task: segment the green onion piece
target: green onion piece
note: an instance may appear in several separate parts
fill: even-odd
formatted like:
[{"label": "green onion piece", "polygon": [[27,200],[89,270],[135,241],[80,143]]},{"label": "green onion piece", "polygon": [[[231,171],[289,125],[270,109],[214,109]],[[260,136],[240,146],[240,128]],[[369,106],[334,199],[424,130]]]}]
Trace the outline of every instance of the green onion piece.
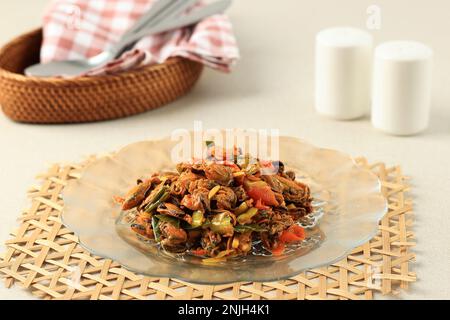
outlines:
[{"label": "green onion piece", "polygon": [[211,226],[211,221],[210,219],[206,219],[206,221],[202,224],[201,228],[204,229],[210,228]]},{"label": "green onion piece", "polygon": [[144,211],[147,212],[151,212],[157,208],[161,203],[165,201],[169,198],[170,194],[167,187],[165,186],[163,186],[157,193],[154,197],[145,208]]},{"label": "green onion piece", "polygon": [[243,233],[251,231],[258,232],[263,232],[268,231],[267,229],[259,225],[255,224],[251,224],[249,225],[237,225],[234,227],[234,231],[239,233]]},{"label": "green onion piece", "polygon": [[159,219],[155,216],[153,216],[152,219],[152,227],[155,239],[155,241],[159,242],[160,240],[161,233],[159,227]]},{"label": "green onion piece", "polygon": [[218,191],[219,191],[221,187],[222,186],[218,185],[216,186],[209,191],[208,195],[208,199],[211,200]]},{"label": "green onion piece", "polygon": [[198,210],[198,211],[193,212],[192,217],[192,222],[191,226],[192,228],[196,228],[202,226],[202,225],[204,221],[204,216],[203,212]]},{"label": "green onion piece", "polygon": [[163,222],[166,222],[171,224],[177,228],[181,227],[180,226],[180,220],[174,217],[166,215],[155,215],[155,217],[159,220]]},{"label": "green onion piece", "polygon": [[166,192],[165,188],[163,185],[153,197],[147,205],[146,204],[145,211],[149,212],[152,210],[148,210],[154,203],[158,201],[161,196]]},{"label": "green onion piece", "polygon": [[296,206],[295,205],[291,203],[291,205],[290,203],[287,207],[287,209],[291,210],[296,209]]},{"label": "green onion piece", "polygon": [[237,217],[237,222],[238,220],[239,224],[245,224],[250,223],[252,218],[258,213],[258,209],[253,207],[254,208],[251,208],[246,212],[242,214]]},{"label": "green onion piece", "polygon": [[246,212],[248,210],[248,206],[246,202],[244,202],[235,210],[235,214],[238,215],[239,215]]},{"label": "green onion piece", "polygon": [[211,225],[210,227],[212,231],[220,234],[223,235],[231,236],[234,232],[234,230],[233,225],[231,221],[231,217],[226,213],[221,213],[214,216],[211,221]]},{"label": "green onion piece", "polygon": [[245,168],[245,170],[246,174],[251,175],[253,175],[257,173],[260,169],[260,167],[258,163],[254,164],[248,164]]}]

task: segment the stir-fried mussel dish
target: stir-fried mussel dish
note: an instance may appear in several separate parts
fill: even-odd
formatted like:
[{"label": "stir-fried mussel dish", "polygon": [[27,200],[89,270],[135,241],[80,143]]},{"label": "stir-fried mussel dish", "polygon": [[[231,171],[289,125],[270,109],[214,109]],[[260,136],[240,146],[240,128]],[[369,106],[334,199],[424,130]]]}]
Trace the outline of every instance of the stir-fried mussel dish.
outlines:
[{"label": "stir-fried mussel dish", "polygon": [[116,197],[115,200],[121,204],[123,210],[135,214],[131,229],[143,237],[158,242],[164,250],[177,253],[185,252],[206,258],[222,259],[250,254],[254,243],[259,243],[266,250],[274,255],[279,255],[284,252],[286,244],[302,242],[305,238],[305,230],[297,224],[299,219],[312,212],[312,200],[308,186],[296,180],[294,172],[285,170],[283,163],[279,161],[262,161],[243,154],[238,148],[234,148],[231,158],[225,151],[218,156],[214,146],[210,144],[207,158],[201,161],[194,161],[178,164],[175,172],[155,173],[147,180],[138,180],[137,185],[128,192],[125,197]]}]

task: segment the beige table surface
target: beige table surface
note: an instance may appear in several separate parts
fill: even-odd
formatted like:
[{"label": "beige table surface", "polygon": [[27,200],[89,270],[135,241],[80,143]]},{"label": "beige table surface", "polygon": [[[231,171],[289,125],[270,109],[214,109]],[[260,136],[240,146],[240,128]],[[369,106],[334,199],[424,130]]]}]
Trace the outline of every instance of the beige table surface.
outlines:
[{"label": "beige table surface", "polygon": [[[450,2],[445,0],[343,0],[339,1],[325,0],[303,1],[236,0],[230,14],[235,26],[242,53],[242,60],[231,75],[224,75],[210,70],[206,71],[197,87],[189,96],[159,110],[122,120],[92,124],[61,126],[40,126],[17,124],[0,115],[0,184],[1,188],[0,235],[1,243],[8,238],[8,231],[16,227],[18,213],[28,205],[25,192],[37,173],[44,171],[50,163],[61,161],[76,161],[89,154],[110,151],[134,141],[168,135],[176,128],[192,129],[194,120],[202,120],[205,128],[278,128],[284,134],[302,137],[317,145],[342,150],[354,156],[365,155],[371,161],[384,161],[389,164],[401,164],[405,173],[412,177],[416,216],[417,260],[413,267],[419,279],[409,291],[401,294],[399,298],[450,299],[450,66]],[[373,31],[376,40],[411,39],[422,41],[431,45],[435,51],[434,103],[429,131],[421,135],[407,138],[387,136],[373,129],[367,119],[348,122],[337,122],[320,117],[314,112],[313,89],[313,46],[315,33],[325,27],[346,24],[364,28],[366,24],[366,9],[371,4],[378,4],[383,12],[381,30]],[[0,43],[39,24],[39,17],[47,0],[1,0],[0,5]],[[0,299],[33,298],[25,291],[16,287],[9,290],[0,285]]]}]

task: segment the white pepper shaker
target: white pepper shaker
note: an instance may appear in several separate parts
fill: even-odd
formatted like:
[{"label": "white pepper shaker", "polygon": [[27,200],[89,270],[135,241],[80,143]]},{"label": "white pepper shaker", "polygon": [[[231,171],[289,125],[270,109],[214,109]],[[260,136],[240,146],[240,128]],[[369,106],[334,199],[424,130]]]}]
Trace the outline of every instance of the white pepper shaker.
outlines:
[{"label": "white pepper shaker", "polygon": [[427,46],[419,42],[407,41],[391,41],[379,45],[375,51],[372,109],[372,123],[374,127],[390,134],[399,135],[410,135],[418,133],[426,129],[428,125],[431,101],[432,67],[433,51]]},{"label": "white pepper shaker", "polygon": [[315,105],[318,113],[340,120],[348,120],[361,117],[369,113],[370,107],[371,73],[372,65],[373,37],[366,31],[350,27],[334,27],[319,32],[316,37],[315,88]]}]

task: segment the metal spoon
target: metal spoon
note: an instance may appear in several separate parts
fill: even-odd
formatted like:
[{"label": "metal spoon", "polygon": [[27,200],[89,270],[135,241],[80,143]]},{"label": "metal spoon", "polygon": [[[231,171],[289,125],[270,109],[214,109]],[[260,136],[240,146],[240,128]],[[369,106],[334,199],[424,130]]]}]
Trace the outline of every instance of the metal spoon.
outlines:
[{"label": "metal spoon", "polygon": [[[52,62],[44,64],[38,64],[30,67],[25,70],[25,74],[30,76],[45,77],[53,76],[57,75],[74,76],[78,75],[105,64],[113,60],[122,53],[124,49],[128,48],[147,35],[154,34],[190,25],[195,23],[205,18],[214,14],[221,13],[231,4],[232,0],[222,0],[196,10],[188,15],[179,17],[178,19],[169,19],[181,10],[173,7],[174,3],[180,5],[182,1],[184,2],[184,11],[188,2],[192,4],[198,1],[191,0],[174,0],[167,8],[170,10],[163,12],[165,18],[169,17],[167,21],[162,18],[155,24],[148,28],[144,28],[140,31],[130,34],[106,51],[98,55],[88,59],[67,61]],[[144,18],[139,21],[142,22]]]},{"label": "metal spoon", "polygon": [[152,26],[156,24],[158,18],[167,11],[172,9],[172,4],[176,2],[176,0],[158,0],[150,9],[147,13],[143,14],[143,16],[126,32],[122,35],[121,40],[133,34],[143,30],[143,28]]},{"label": "metal spoon", "polygon": [[[106,59],[108,59],[110,55],[103,53],[85,60],[77,60],[53,62],[43,64],[41,63],[33,65],[25,69],[25,74],[29,76],[34,76],[43,77],[61,74],[74,75],[87,71],[99,64],[106,63]],[[173,5],[177,3],[178,0],[159,0],[122,36],[117,44],[107,51],[111,50],[111,56],[115,55],[112,50],[116,47],[120,46],[126,39],[147,27],[155,26],[158,21],[162,21],[161,17],[167,16],[167,11],[174,10]]]},{"label": "metal spoon", "polygon": [[[143,30],[147,30],[151,27],[159,25],[161,23],[174,18],[176,19],[178,15],[182,13],[200,0],[163,0],[157,2],[155,6],[159,4],[165,8],[159,12],[155,15],[146,15],[137,22],[133,28],[124,35],[119,41],[116,45],[117,47],[129,40],[129,38],[138,32]],[[131,44],[123,48],[119,51],[115,53],[115,58],[117,58],[126,51],[127,51],[135,44],[131,42]],[[166,2],[166,3],[161,4],[158,2]]]},{"label": "metal spoon", "polygon": [[[134,43],[147,35],[156,34],[167,31],[194,24],[205,18],[215,14],[222,13],[232,4],[232,0],[220,0],[208,5],[209,6],[202,7],[191,12],[187,15],[172,19],[173,14],[184,12],[187,6],[183,8],[181,7],[171,14],[172,15],[160,23],[153,27],[147,28],[128,37],[122,41],[118,46],[124,48]],[[179,0],[187,3],[197,2],[199,0]],[[120,50],[116,51],[120,53]]]}]

